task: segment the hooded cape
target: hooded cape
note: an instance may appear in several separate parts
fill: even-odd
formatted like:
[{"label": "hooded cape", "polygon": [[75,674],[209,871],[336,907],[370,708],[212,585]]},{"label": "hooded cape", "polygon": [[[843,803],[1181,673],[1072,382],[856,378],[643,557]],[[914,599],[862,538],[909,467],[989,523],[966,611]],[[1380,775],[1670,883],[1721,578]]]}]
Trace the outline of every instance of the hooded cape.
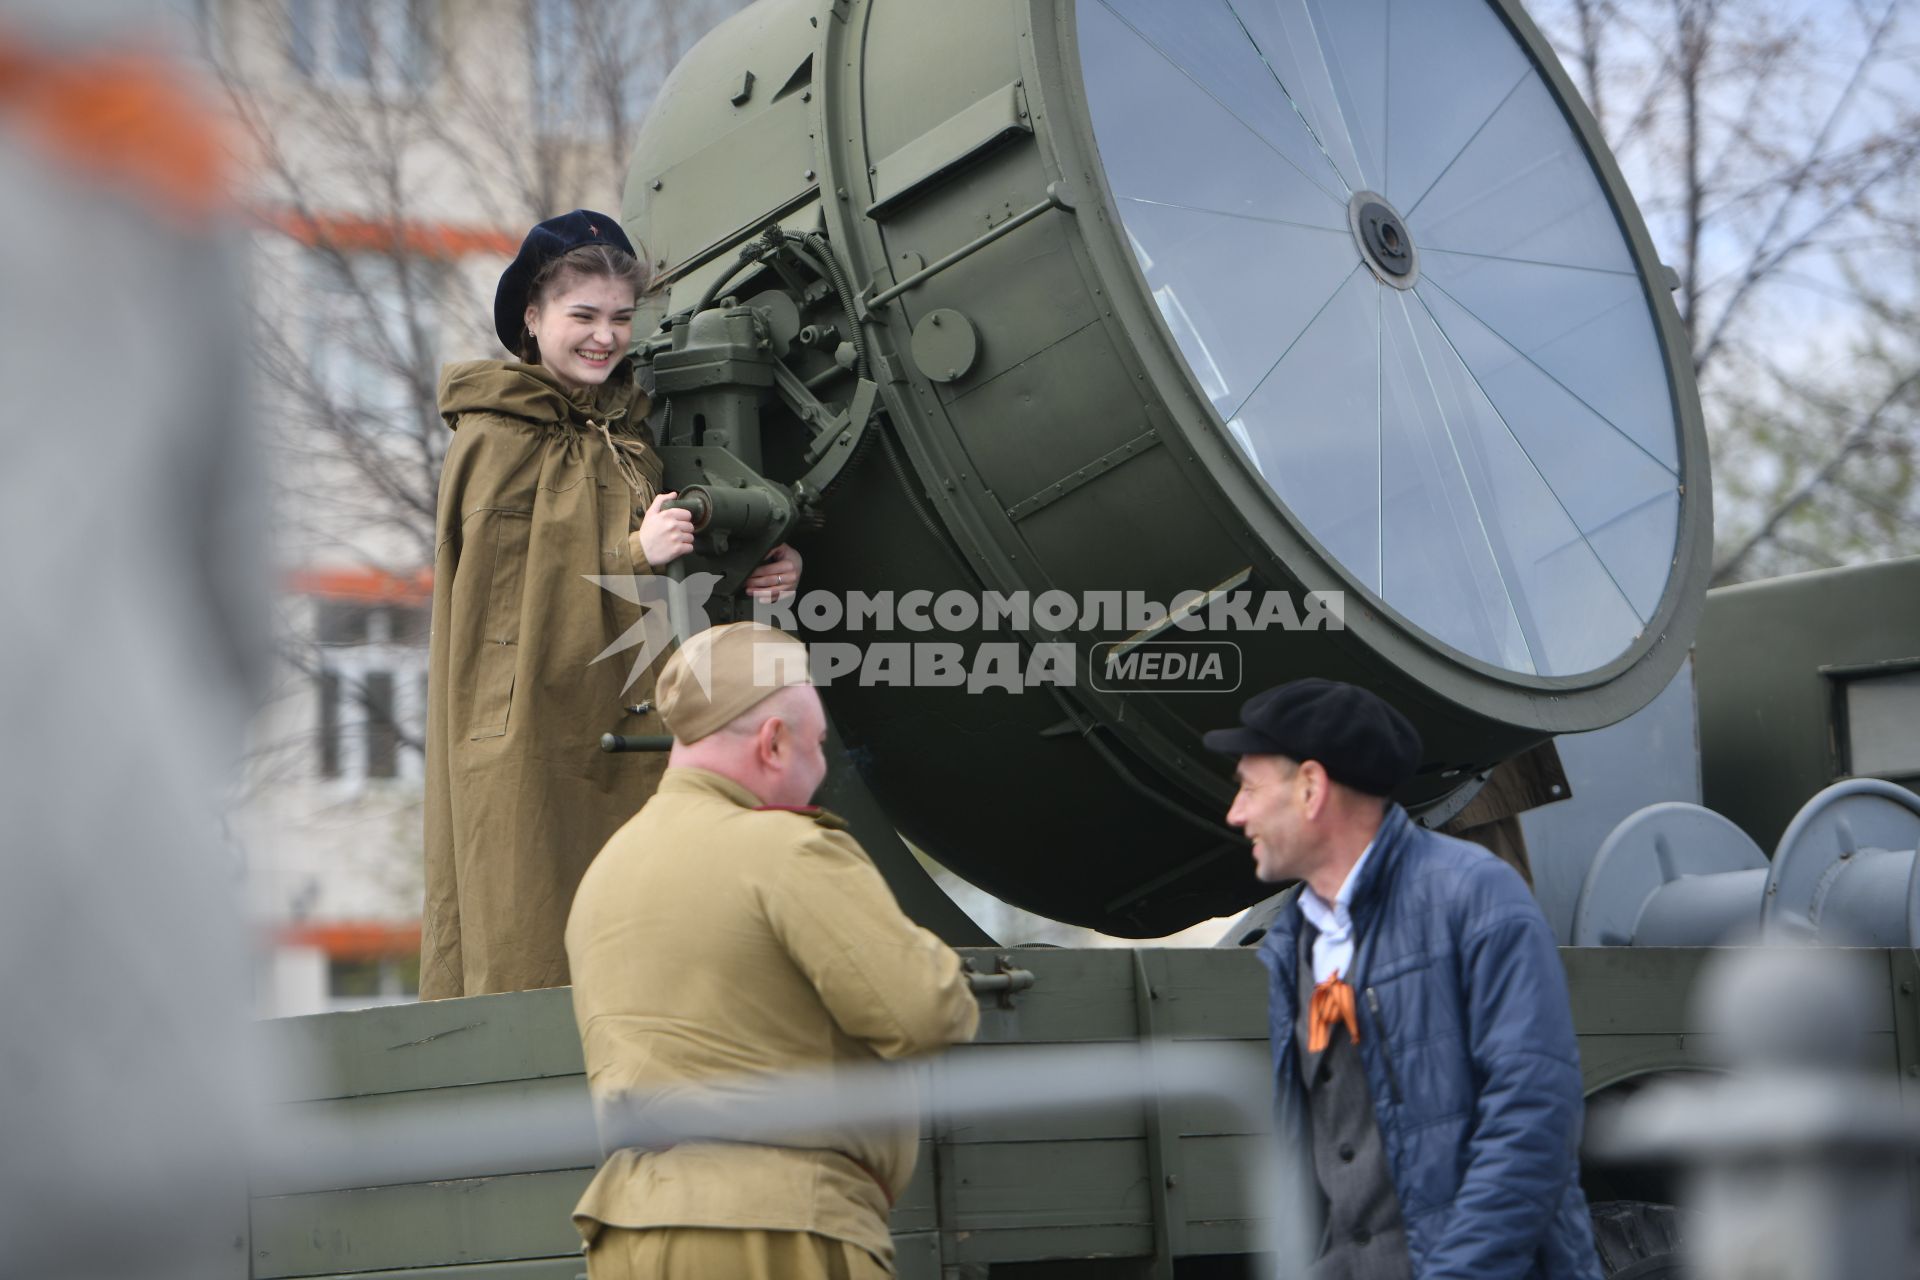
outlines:
[{"label": "hooded cape", "polygon": [[[594,659],[638,620],[638,608],[588,580],[588,576],[651,572],[630,550],[629,536],[658,487],[662,472],[643,423],[649,404],[624,360],[601,387],[569,392],[539,365],[482,360],[446,366],[439,387],[440,412],[455,434],[445,460],[438,503],[426,743],[425,884],[420,996],[428,999],[564,985],[569,981],[563,936],[574,889],[603,844],[650,796],[666,763],[660,755],[604,755],[597,742],[605,732],[665,733],[657,713],[627,710],[651,702],[654,672],[646,671],[628,688],[631,654]],[[625,444],[630,465],[623,469],[601,427]]]}]

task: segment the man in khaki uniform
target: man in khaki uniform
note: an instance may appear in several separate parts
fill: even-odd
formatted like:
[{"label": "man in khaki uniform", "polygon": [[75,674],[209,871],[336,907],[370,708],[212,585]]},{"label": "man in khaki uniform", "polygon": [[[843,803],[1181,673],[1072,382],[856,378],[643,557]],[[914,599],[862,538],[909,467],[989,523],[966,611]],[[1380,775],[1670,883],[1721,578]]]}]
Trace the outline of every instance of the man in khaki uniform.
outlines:
[{"label": "man in khaki uniform", "polygon": [[[955,952],[904,916],[864,851],[832,813],[805,807],[825,775],[825,717],[800,642],[759,623],[735,623],[696,634],[668,661],[658,683],[658,707],[676,738],[658,793],[614,835],[585,874],[568,919],[566,944],[589,1082],[605,1133],[615,1112],[644,1119],[648,1106],[695,1104],[723,1117],[778,1092],[764,1077],[924,1054],[972,1037],[980,1017]],[[824,1129],[803,1143],[686,1142],[661,1150],[618,1149],[610,1154],[575,1211],[593,1280],[651,1277],[880,1277],[893,1270],[887,1213],[912,1173],[918,1133],[909,1129]]]}]

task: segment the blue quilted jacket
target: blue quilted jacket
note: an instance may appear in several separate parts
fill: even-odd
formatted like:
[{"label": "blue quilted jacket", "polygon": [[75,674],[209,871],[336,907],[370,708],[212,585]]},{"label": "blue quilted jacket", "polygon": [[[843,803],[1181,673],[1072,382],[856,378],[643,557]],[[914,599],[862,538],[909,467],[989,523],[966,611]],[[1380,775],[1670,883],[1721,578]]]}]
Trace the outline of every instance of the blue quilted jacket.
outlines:
[{"label": "blue quilted jacket", "polygon": [[[1415,1280],[1542,1277],[1554,1280],[1601,1280],[1586,1203],[1577,1179],[1583,1096],[1565,977],[1548,925],[1518,874],[1476,845],[1419,828],[1398,805],[1390,807],[1350,901],[1358,943],[1347,979],[1356,991],[1361,1031],[1359,1047],[1406,1226]],[[1259,949],[1271,975],[1270,1024],[1276,1074],[1278,1131],[1296,1152],[1304,1138],[1305,1097],[1295,1047],[1298,942],[1304,919],[1296,901],[1287,902]]]}]

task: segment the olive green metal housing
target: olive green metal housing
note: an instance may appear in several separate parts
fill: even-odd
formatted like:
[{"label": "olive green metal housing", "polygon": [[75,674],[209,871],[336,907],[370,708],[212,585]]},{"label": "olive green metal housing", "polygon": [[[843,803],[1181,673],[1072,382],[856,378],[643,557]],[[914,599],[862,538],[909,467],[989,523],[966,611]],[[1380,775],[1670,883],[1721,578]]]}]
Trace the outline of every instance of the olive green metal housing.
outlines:
[{"label": "olive green metal housing", "polygon": [[1908,558],[1739,585],[1714,591],[1699,632],[1697,666],[1705,805],[1733,820],[1764,849],[1772,849],[1803,802],[1838,779],[1876,776],[1920,790],[1920,558]]}]

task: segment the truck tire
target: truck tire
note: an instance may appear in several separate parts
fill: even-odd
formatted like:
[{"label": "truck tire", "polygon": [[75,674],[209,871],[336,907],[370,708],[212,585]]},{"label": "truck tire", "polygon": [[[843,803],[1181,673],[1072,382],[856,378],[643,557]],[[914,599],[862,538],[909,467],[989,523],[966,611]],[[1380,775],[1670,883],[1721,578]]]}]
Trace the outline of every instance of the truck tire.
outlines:
[{"label": "truck tire", "polygon": [[1683,1214],[1672,1205],[1640,1201],[1608,1201],[1595,1203],[1589,1208],[1602,1274],[1609,1280],[1679,1280],[1683,1273],[1680,1254]]}]

